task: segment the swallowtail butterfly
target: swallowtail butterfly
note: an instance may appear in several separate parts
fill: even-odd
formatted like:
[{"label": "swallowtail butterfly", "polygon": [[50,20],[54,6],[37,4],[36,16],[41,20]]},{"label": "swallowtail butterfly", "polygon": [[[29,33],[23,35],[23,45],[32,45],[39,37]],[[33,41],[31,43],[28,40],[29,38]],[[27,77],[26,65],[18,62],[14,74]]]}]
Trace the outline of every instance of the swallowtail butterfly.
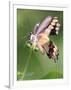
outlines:
[{"label": "swallowtail butterfly", "polygon": [[52,40],[50,40],[49,36],[52,35],[52,36],[56,35],[57,36],[59,32],[60,25],[58,19],[58,17],[53,17],[49,16],[45,18],[41,23],[37,23],[34,27],[33,31],[30,35],[30,37],[29,41],[33,47],[33,48],[37,47],[40,51],[42,54],[46,54],[49,58],[50,59],[54,60],[56,62],[57,59],[58,61],[59,50],[55,44]]}]

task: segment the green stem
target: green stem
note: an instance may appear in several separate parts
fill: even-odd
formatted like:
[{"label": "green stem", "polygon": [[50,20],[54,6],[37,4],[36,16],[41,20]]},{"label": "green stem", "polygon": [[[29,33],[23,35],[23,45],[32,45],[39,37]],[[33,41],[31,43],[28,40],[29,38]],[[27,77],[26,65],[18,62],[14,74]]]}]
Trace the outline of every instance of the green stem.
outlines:
[{"label": "green stem", "polygon": [[25,66],[23,74],[22,79],[24,79],[27,69],[29,65],[29,61],[31,57],[32,53],[32,50],[30,49],[29,55],[27,60]]}]

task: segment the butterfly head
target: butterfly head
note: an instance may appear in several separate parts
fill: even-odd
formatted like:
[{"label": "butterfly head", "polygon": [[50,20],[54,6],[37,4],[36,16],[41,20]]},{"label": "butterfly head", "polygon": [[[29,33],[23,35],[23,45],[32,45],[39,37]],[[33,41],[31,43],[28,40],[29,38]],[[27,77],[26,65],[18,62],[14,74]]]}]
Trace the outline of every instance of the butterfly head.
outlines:
[{"label": "butterfly head", "polygon": [[36,48],[38,39],[37,40],[37,36],[32,33],[31,32],[29,40],[30,44],[34,50]]}]

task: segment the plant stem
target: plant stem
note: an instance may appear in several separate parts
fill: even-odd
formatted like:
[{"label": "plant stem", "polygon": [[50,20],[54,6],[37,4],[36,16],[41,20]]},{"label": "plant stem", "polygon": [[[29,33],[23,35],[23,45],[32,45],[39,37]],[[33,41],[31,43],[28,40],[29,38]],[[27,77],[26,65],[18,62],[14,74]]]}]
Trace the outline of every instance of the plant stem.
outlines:
[{"label": "plant stem", "polygon": [[29,61],[31,57],[32,53],[32,52],[31,48],[29,51],[29,55],[26,62],[23,74],[22,78],[23,80],[27,71],[27,69],[29,65]]}]

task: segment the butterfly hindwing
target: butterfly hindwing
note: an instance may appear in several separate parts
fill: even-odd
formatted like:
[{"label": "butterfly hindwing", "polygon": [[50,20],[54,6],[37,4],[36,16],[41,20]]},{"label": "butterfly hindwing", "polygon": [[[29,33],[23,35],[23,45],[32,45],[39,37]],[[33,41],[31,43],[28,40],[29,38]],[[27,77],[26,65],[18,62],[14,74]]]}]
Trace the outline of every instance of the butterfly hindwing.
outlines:
[{"label": "butterfly hindwing", "polygon": [[50,41],[49,43],[45,43],[43,46],[43,48],[45,51],[47,56],[51,59],[55,61],[58,60],[59,51],[57,47],[54,43],[55,42]]}]

